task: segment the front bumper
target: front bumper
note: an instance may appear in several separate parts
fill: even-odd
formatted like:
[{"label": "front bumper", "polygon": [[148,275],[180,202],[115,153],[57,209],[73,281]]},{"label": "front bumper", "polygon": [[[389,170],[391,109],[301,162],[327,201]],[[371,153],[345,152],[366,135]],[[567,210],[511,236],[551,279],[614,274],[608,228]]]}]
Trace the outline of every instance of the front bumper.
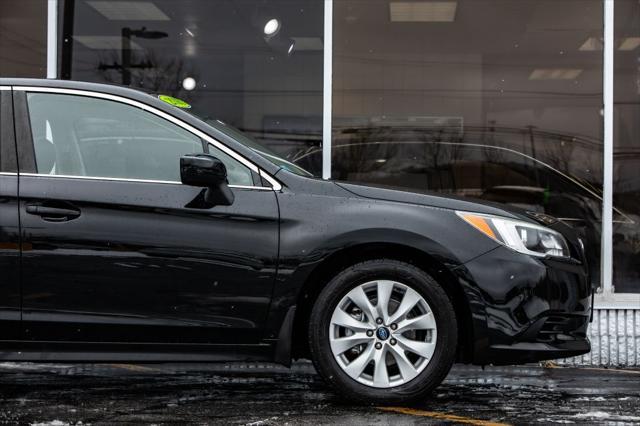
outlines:
[{"label": "front bumper", "polygon": [[472,363],[481,365],[494,364],[498,365],[515,364],[580,355],[589,352],[590,345],[586,335],[591,312],[591,289],[586,264],[573,260],[544,259],[521,254],[501,246],[459,267],[455,271],[469,301],[473,336]]}]

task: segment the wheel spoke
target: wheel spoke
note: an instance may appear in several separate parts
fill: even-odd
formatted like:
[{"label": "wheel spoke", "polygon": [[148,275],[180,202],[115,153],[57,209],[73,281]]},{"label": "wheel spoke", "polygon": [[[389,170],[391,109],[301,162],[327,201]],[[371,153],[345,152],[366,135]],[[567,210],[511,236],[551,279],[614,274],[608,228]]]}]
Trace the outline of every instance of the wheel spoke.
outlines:
[{"label": "wheel spoke", "polygon": [[391,350],[390,352],[394,358],[398,366],[401,375],[404,381],[410,380],[417,375],[417,371],[413,365],[407,357],[403,350],[397,346],[390,346]]},{"label": "wheel spoke", "polygon": [[357,345],[364,344],[372,342],[373,338],[367,336],[366,333],[360,332],[350,336],[337,338],[330,338],[330,342],[332,350],[335,355],[339,355],[352,348]]},{"label": "wheel spoke", "polygon": [[389,318],[389,322],[393,323],[398,321],[406,317],[407,315],[416,305],[422,298],[418,293],[411,288],[407,287],[405,293],[401,302],[394,314]]},{"label": "wheel spoke", "polygon": [[403,336],[398,335],[396,337],[398,344],[402,349],[407,350],[416,354],[424,358],[430,359],[435,351],[435,343],[429,342],[425,342],[412,340],[407,338]]},{"label": "wheel spoke", "polygon": [[363,322],[358,320],[338,307],[334,312],[331,321],[332,325],[336,325],[344,327],[351,330],[355,332],[368,330],[372,329],[371,325],[366,322]]},{"label": "wheel spoke", "polygon": [[354,288],[351,292],[348,293],[347,297],[360,308],[367,318],[372,324],[375,324],[376,309],[371,303],[362,286]]},{"label": "wheel spoke", "polygon": [[435,319],[432,312],[430,312],[410,319],[406,319],[398,323],[398,327],[393,334],[400,334],[406,331],[411,330],[423,330],[434,329],[436,326]]},{"label": "wheel spoke", "polygon": [[377,302],[376,309],[378,317],[382,318],[384,323],[387,324],[389,317],[389,303],[394,286],[394,283],[390,281],[377,281]]},{"label": "wheel spoke", "polygon": [[386,356],[387,350],[386,346],[380,350],[376,350],[374,357],[374,361],[375,365],[373,379],[375,385],[381,387],[389,387],[389,379],[386,361]]},{"label": "wheel spoke", "polygon": [[373,344],[370,344],[359,356],[348,364],[343,370],[354,379],[358,379],[366,367],[373,358],[374,354],[376,350]]}]

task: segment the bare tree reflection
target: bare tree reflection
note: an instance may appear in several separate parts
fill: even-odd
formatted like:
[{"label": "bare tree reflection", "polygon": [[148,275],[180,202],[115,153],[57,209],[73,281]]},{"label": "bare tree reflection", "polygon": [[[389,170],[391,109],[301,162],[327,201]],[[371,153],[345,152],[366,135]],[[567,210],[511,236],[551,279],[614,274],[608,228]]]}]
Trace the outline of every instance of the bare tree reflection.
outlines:
[{"label": "bare tree reflection", "polygon": [[[151,92],[167,94],[189,100],[193,93],[182,88],[182,79],[187,76],[199,81],[199,73],[191,66],[187,66],[184,61],[178,57],[164,57],[151,50],[140,54],[134,53],[131,61],[142,65],[137,68],[131,68],[131,86],[144,89]],[[99,56],[98,71],[104,81],[114,84],[120,84],[122,71],[119,66],[120,54],[114,50]]]}]

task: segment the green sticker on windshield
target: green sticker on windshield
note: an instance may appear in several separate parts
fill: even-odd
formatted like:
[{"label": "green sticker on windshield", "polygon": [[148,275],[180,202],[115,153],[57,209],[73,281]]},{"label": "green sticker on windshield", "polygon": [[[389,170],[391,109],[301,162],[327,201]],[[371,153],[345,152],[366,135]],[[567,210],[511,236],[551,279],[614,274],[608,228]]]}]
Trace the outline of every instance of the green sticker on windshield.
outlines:
[{"label": "green sticker on windshield", "polygon": [[164,102],[176,107],[186,109],[190,109],[191,105],[184,101],[180,99],[171,96],[165,95],[159,95],[158,98]]}]

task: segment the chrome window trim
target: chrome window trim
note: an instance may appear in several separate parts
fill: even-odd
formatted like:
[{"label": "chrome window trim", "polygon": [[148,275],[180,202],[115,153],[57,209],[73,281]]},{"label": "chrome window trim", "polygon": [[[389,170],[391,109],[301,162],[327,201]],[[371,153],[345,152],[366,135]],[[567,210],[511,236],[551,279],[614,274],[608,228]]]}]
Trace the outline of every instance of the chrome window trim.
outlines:
[{"label": "chrome window trim", "polygon": [[11,86],[0,86],[0,91],[11,90]]},{"label": "chrome window trim", "polygon": [[[55,178],[70,179],[88,180],[97,181],[113,181],[118,182],[141,183],[165,184],[172,185],[184,185],[180,182],[176,181],[152,180],[142,179],[117,178],[111,177],[78,176],[70,175],[58,175],[34,173],[20,173],[19,176]],[[228,185],[230,188],[268,191],[272,191],[274,189],[267,187],[263,187],[243,185]],[[0,174],[15,175],[19,175],[16,173],[0,173]]]},{"label": "chrome window trim", "polygon": [[230,183],[229,188],[239,189],[254,190],[268,191],[272,191],[274,189],[266,187],[262,187],[246,185],[231,185]]},{"label": "chrome window trim", "polygon": [[15,172],[0,172],[0,175],[5,176],[16,176],[19,175]]},{"label": "chrome window trim", "polygon": [[19,91],[32,92],[62,94],[90,97],[109,100],[125,104],[139,108],[173,123],[213,145],[261,176],[271,184],[273,188],[266,188],[270,190],[278,191],[282,189],[281,183],[248,160],[230,148],[203,132],[169,114],[141,102],[121,96],[86,90],[46,87],[24,86],[15,86],[14,89]]}]

